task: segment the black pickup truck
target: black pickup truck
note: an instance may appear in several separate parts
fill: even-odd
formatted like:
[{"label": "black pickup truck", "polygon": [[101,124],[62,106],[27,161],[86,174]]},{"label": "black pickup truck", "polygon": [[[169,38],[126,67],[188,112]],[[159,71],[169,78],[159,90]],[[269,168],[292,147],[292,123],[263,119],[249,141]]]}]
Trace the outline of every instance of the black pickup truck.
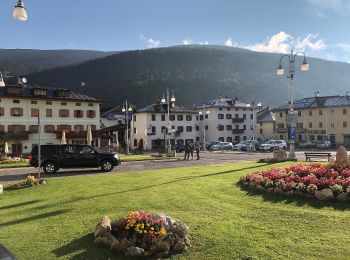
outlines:
[{"label": "black pickup truck", "polygon": [[[110,153],[101,153],[97,151],[92,147],[88,145],[72,144],[66,144],[64,145],[41,145],[41,166],[45,173],[54,173],[61,168],[92,168],[101,167],[101,170],[107,172],[112,170],[113,168],[121,163],[120,160],[119,155]],[[29,156],[30,165],[34,167],[38,167],[38,146],[35,146],[32,150]]]}]

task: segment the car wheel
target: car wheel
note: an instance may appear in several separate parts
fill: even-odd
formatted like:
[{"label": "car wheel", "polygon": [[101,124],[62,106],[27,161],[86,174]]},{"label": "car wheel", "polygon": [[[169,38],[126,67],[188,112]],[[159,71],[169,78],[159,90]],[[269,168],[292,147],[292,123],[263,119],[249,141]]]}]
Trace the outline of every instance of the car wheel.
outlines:
[{"label": "car wheel", "polygon": [[284,145],[283,150],[287,150],[287,147],[285,146]]},{"label": "car wheel", "polygon": [[50,174],[55,173],[58,169],[55,163],[53,162],[45,162],[43,165],[43,169],[46,174]]},{"label": "car wheel", "polygon": [[102,171],[107,172],[111,171],[113,169],[113,165],[112,165],[111,161],[107,160],[105,160],[101,163],[101,167]]}]

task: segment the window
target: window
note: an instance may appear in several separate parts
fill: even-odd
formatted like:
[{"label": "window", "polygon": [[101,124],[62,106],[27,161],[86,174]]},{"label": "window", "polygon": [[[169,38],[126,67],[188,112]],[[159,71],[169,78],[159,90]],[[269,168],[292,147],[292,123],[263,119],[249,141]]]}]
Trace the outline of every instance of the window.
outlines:
[{"label": "window", "polygon": [[69,117],[69,110],[64,109],[60,109],[59,112],[59,117]]},{"label": "window", "polygon": [[199,131],[200,129],[199,125],[196,125],[195,128],[196,131]]},{"label": "window", "polygon": [[14,133],[17,132],[24,132],[26,130],[26,126],[24,125],[8,125],[8,132]]},{"label": "window", "polygon": [[90,104],[87,106],[92,107],[95,105],[93,103],[88,103]]},{"label": "window", "polygon": [[45,125],[44,128],[44,132],[47,133],[53,133],[55,130],[55,126],[53,125]]},{"label": "window", "polygon": [[136,115],[133,116],[133,121],[136,122]]},{"label": "window", "polygon": [[347,122],[345,120],[343,123],[343,127],[346,128],[347,126]]},{"label": "window", "polygon": [[161,132],[164,133],[166,133],[166,127],[164,126],[161,127]]},{"label": "window", "polygon": [[68,154],[75,154],[75,148],[76,146],[69,145],[65,145],[63,151],[63,153]]},{"label": "window", "polygon": [[61,102],[62,107],[63,106],[66,106],[67,104],[67,102]]},{"label": "window", "polygon": [[246,125],[243,125],[243,130],[246,130]]},{"label": "window", "polygon": [[199,119],[202,121],[204,118],[204,116],[202,115],[200,115]]},{"label": "window", "polygon": [[32,99],[31,104],[37,104],[37,101],[33,101]]},{"label": "window", "polygon": [[301,111],[298,111],[298,116],[301,116]]},{"label": "window", "polygon": [[220,137],[219,136],[218,141],[223,142],[224,142],[224,137]]},{"label": "window", "polygon": [[232,137],[227,137],[227,142],[232,142]]},{"label": "window", "polygon": [[230,111],[230,108],[228,106],[227,111]]},{"label": "window", "polygon": [[74,125],[74,130],[77,131],[84,131],[84,126],[82,125]]},{"label": "window", "polygon": [[32,133],[38,133],[38,125],[30,125],[29,127],[29,131]]},{"label": "window", "polygon": [[192,121],[192,116],[190,115],[186,115],[186,121]]},{"label": "window", "polygon": [[38,117],[39,113],[39,109],[35,108],[31,108],[31,117]]},{"label": "window", "polygon": [[19,117],[23,116],[23,109],[21,108],[11,108],[11,116],[15,117]]},{"label": "window", "polygon": [[346,115],[347,113],[347,109],[344,108],[343,111],[343,115]]},{"label": "window", "polygon": [[45,89],[34,89],[34,95],[37,96],[46,96],[47,94],[47,90]]},{"label": "window", "polygon": [[81,106],[81,103],[75,103],[76,106]]},{"label": "window", "polygon": [[303,127],[303,123],[297,123],[297,127],[298,129],[302,129]]},{"label": "window", "polygon": [[232,119],[232,115],[230,114],[226,114],[226,119]]},{"label": "window", "polygon": [[284,129],[284,123],[278,123],[277,128],[280,129]]},{"label": "window", "polygon": [[94,154],[95,152],[94,150],[87,146],[78,146],[76,147],[78,154],[84,155],[87,154]]},{"label": "window", "polygon": [[253,117],[253,114],[250,114],[250,118],[252,121]]},{"label": "window", "polygon": [[88,110],[87,113],[87,117],[90,118],[95,118],[96,116],[96,111],[94,110]]},{"label": "window", "polygon": [[20,103],[20,100],[13,100],[13,103]]},{"label": "window", "polygon": [[243,108],[243,111],[246,111],[246,108]]},{"label": "window", "polygon": [[71,126],[69,125],[58,125],[57,127],[57,131],[61,132],[64,131],[71,131]]},{"label": "window", "polygon": [[322,128],[323,127],[323,123],[321,122],[319,122],[319,128]]},{"label": "window", "polygon": [[84,114],[83,110],[74,110],[74,117],[77,118],[81,118],[85,115]]},{"label": "window", "polygon": [[183,127],[182,126],[178,126],[177,130],[178,132],[182,132],[183,131]]},{"label": "window", "polygon": [[205,125],[205,130],[208,130],[208,125]]},{"label": "window", "polygon": [[162,114],[161,117],[161,121],[165,121],[165,114]]},{"label": "window", "polygon": [[239,125],[235,125],[235,129],[238,130],[239,129]]},{"label": "window", "polygon": [[260,129],[260,134],[263,134],[263,129]]},{"label": "window", "polygon": [[151,120],[154,121],[156,121],[156,115],[154,114],[151,115]]},{"label": "window", "polygon": [[226,125],[226,130],[232,130],[232,125]]},{"label": "window", "polygon": [[246,114],[243,114],[243,119],[246,119]]},{"label": "window", "polygon": [[0,116],[4,116],[4,108],[2,107],[0,107]]},{"label": "window", "polygon": [[22,87],[6,87],[6,94],[15,95],[21,95],[22,93]]},{"label": "window", "polygon": [[46,105],[52,105],[52,101],[46,101]]},{"label": "window", "polygon": [[223,131],[224,130],[224,126],[222,125],[218,125],[218,131]]},{"label": "window", "polygon": [[186,126],[186,131],[188,132],[192,132],[192,126]]},{"label": "window", "polygon": [[156,127],[154,126],[152,126],[152,134],[156,134]]},{"label": "window", "polygon": [[56,92],[56,96],[59,97],[69,97],[70,95],[70,91],[68,90],[57,90]]},{"label": "window", "polygon": [[46,109],[46,117],[52,117],[52,109]]},{"label": "window", "polygon": [[197,135],[196,140],[198,143],[199,141],[199,137]]},{"label": "window", "polygon": [[335,126],[334,122],[331,123],[331,128],[334,128]]},{"label": "window", "polygon": [[235,114],[235,118],[239,118],[239,114]]},{"label": "window", "polygon": [[284,136],[282,135],[280,135],[280,139],[283,140],[284,140]]},{"label": "window", "polygon": [[221,107],[219,107],[219,111],[222,111],[224,109]]},{"label": "window", "polygon": [[312,122],[309,122],[309,128],[312,128]]},{"label": "window", "polygon": [[280,111],[279,115],[282,119],[283,116],[283,113],[281,112]]},{"label": "window", "polygon": [[137,134],[137,130],[134,126],[133,131],[134,132],[132,133]]},{"label": "window", "polygon": [[178,121],[183,121],[183,115],[178,115],[177,118]]},{"label": "window", "polygon": [[205,119],[208,119],[208,114],[206,114],[205,117]]},{"label": "window", "polygon": [[218,119],[224,119],[224,114],[218,114]]},{"label": "window", "polygon": [[315,136],[314,135],[310,135],[310,141],[315,141]]},{"label": "window", "polygon": [[334,109],[331,109],[331,115],[334,115]]},{"label": "window", "polygon": [[309,111],[309,116],[312,116],[312,110]]},{"label": "window", "polygon": [[322,116],[323,113],[322,110],[319,110],[319,116]]},{"label": "window", "polygon": [[4,125],[0,125],[0,131],[2,134],[5,130],[5,129]]},{"label": "window", "polygon": [[170,120],[171,121],[175,121],[175,115],[171,115],[169,116]]}]

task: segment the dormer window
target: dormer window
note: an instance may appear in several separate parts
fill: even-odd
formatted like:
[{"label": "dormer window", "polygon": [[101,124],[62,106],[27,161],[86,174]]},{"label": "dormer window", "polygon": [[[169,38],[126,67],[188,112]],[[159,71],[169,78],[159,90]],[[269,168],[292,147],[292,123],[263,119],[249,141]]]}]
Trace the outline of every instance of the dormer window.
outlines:
[{"label": "dormer window", "polygon": [[47,90],[45,89],[35,88],[34,91],[34,95],[37,96],[47,96]]},{"label": "dormer window", "polygon": [[56,97],[69,97],[70,95],[70,90],[57,90],[56,93]]},{"label": "dormer window", "polygon": [[5,91],[7,95],[21,95],[22,93],[22,86],[6,86],[5,89],[6,89]]}]

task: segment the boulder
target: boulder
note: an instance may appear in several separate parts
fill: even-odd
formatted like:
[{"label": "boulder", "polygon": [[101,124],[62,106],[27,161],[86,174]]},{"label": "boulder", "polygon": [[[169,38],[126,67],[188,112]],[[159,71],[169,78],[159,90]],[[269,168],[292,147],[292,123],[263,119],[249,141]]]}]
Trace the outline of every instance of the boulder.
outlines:
[{"label": "boulder", "polygon": [[4,193],[3,192],[3,186],[4,185],[0,184],[0,194]]},{"label": "boulder", "polygon": [[349,160],[346,149],[345,148],[342,144],[338,149],[336,155],[336,161],[335,163],[339,166],[344,168],[349,166]]},{"label": "boulder", "polygon": [[341,193],[337,196],[337,200],[342,202],[346,202],[348,199],[346,193],[343,192]]},{"label": "boulder", "polygon": [[143,255],[145,251],[143,248],[141,248],[132,246],[128,248],[127,249],[125,253],[125,256],[135,257],[139,257],[143,256]]},{"label": "boulder", "polygon": [[110,233],[111,231],[111,220],[106,216],[104,216],[97,225],[95,230],[94,237],[95,238],[100,236],[104,237],[106,233]]},{"label": "boulder", "polygon": [[120,240],[118,245],[116,249],[117,252],[125,252],[130,246],[130,242],[125,238],[121,240]]},{"label": "boulder", "polygon": [[287,154],[285,150],[281,149],[277,150],[274,150],[273,153],[273,158],[277,160],[279,162],[288,160],[287,159]]},{"label": "boulder", "polygon": [[183,242],[177,242],[174,247],[174,251],[176,254],[180,254],[184,252],[186,249],[186,244]]},{"label": "boulder", "polygon": [[260,191],[265,192],[266,190],[263,186],[259,185],[258,185],[254,188],[258,191]]},{"label": "boulder", "polygon": [[315,194],[315,198],[322,201],[330,200],[334,199],[334,195],[332,190],[330,189],[323,189],[319,191],[316,191]]},{"label": "boulder", "polygon": [[284,193],[283,189],[279,188],[275,188],[274,191],[275,193],[280,194],[284,194]]}]

